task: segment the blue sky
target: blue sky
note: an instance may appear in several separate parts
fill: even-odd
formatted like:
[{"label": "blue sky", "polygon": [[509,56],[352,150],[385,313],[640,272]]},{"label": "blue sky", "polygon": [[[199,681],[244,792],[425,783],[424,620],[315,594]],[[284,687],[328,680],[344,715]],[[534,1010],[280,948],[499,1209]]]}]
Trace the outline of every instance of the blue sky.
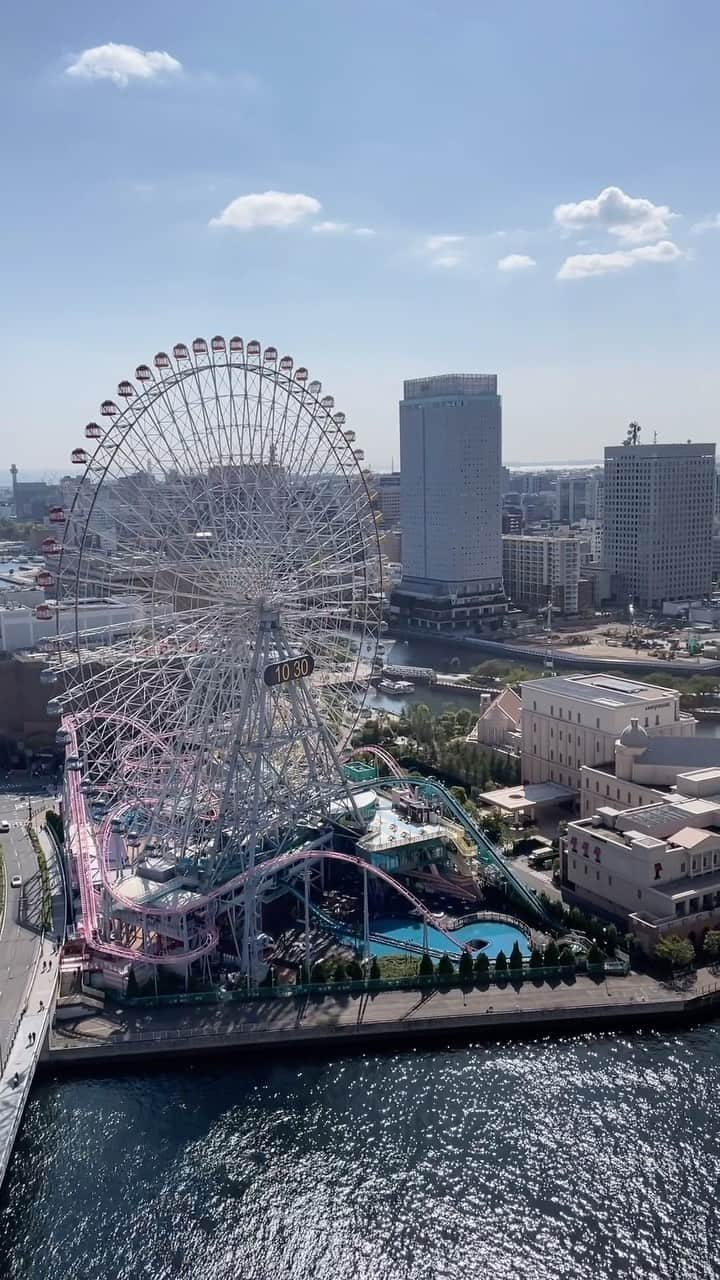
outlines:
[{"label": "blue sky", "polygon": [[256,336],[307,364],[346,412],[374,466],[398,462],[397,405],[404,377],[451,371],[498,371],[504,398],[505,459],[518,461],[598,457],[634,416],[663,439],[715,439],[720,396],[717,323],[720,241],[720,172],[716,158],[720,10],[710,2],[531,0],[283,0],[272,5],[124,0],[123,4],[31,2],[5,9],[0,84],[4,129],[1,221],[4,371],[0,466],[62,468],[101,400],[159,348],[219,332]]}]

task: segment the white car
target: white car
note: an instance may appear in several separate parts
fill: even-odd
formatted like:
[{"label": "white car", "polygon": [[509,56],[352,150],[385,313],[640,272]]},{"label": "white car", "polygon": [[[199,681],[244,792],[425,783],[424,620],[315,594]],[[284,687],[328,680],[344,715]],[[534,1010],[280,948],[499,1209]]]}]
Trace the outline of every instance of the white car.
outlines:
[{"label": "white car", "polygon": [[14,875],[11,880],[11,888],[18,889],[22,887],[22,880],[20,875]]},{"label": "white car", "polygon": [[0,833],[6,833],[10,832],[10,823],[6,820],[2,820],[0,823]]}]

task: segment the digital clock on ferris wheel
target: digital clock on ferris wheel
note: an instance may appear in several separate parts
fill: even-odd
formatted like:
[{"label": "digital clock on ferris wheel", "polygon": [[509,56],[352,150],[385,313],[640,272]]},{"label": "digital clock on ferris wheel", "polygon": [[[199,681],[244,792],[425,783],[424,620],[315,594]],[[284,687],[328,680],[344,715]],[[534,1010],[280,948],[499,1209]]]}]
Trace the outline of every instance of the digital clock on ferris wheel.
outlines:
[{"label": "digital clock on ferris wheel", "polygon": [[284,659],[266,666],[264,670],[264,682],[269,687],[274,687],[307,677],[314,671],[314,658],[309,652],[301,655]]}]

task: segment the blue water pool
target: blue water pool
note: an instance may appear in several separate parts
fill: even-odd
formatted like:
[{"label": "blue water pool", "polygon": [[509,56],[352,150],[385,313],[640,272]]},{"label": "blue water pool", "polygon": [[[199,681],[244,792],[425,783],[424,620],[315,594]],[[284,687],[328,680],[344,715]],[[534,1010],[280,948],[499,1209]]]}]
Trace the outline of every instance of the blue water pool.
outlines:
[{"label": "blue water pool", "polygon": [[[521,931],[507,924],[483,920],[451,931],[451,936],[459,945],[457,949],[453,949],[444,934],[432,927],[428,927],[428,945],[433,950],[457,955],[461,945],[480,938],[488,943],[483,952],[493,959],[501,949],[508,958],[516,940],[523,955],[530,956],[530,945]],[[372,931],[407,942],[413,943],[421,949],[423,945],[423,924],[418,920],[404,921],[391,918],[379,918],[372,921]],[[394,947],[388,943],[371,942],[372,954],[379,955],[406,954],[403,947]]]}]

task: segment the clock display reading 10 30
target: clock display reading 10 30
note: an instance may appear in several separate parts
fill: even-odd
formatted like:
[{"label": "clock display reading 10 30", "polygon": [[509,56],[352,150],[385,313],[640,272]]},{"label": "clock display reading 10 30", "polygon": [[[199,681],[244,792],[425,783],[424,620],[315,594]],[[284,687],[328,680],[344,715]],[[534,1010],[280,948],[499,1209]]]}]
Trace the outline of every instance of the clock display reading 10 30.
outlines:
[{"label": "clock display reading 10 30", "polygon": [[264,670],[264,682],[269,687],[273,687],[307,677],[314,671],[314,658],[309,652],[299,656],[285,659],[268,665]]}]

